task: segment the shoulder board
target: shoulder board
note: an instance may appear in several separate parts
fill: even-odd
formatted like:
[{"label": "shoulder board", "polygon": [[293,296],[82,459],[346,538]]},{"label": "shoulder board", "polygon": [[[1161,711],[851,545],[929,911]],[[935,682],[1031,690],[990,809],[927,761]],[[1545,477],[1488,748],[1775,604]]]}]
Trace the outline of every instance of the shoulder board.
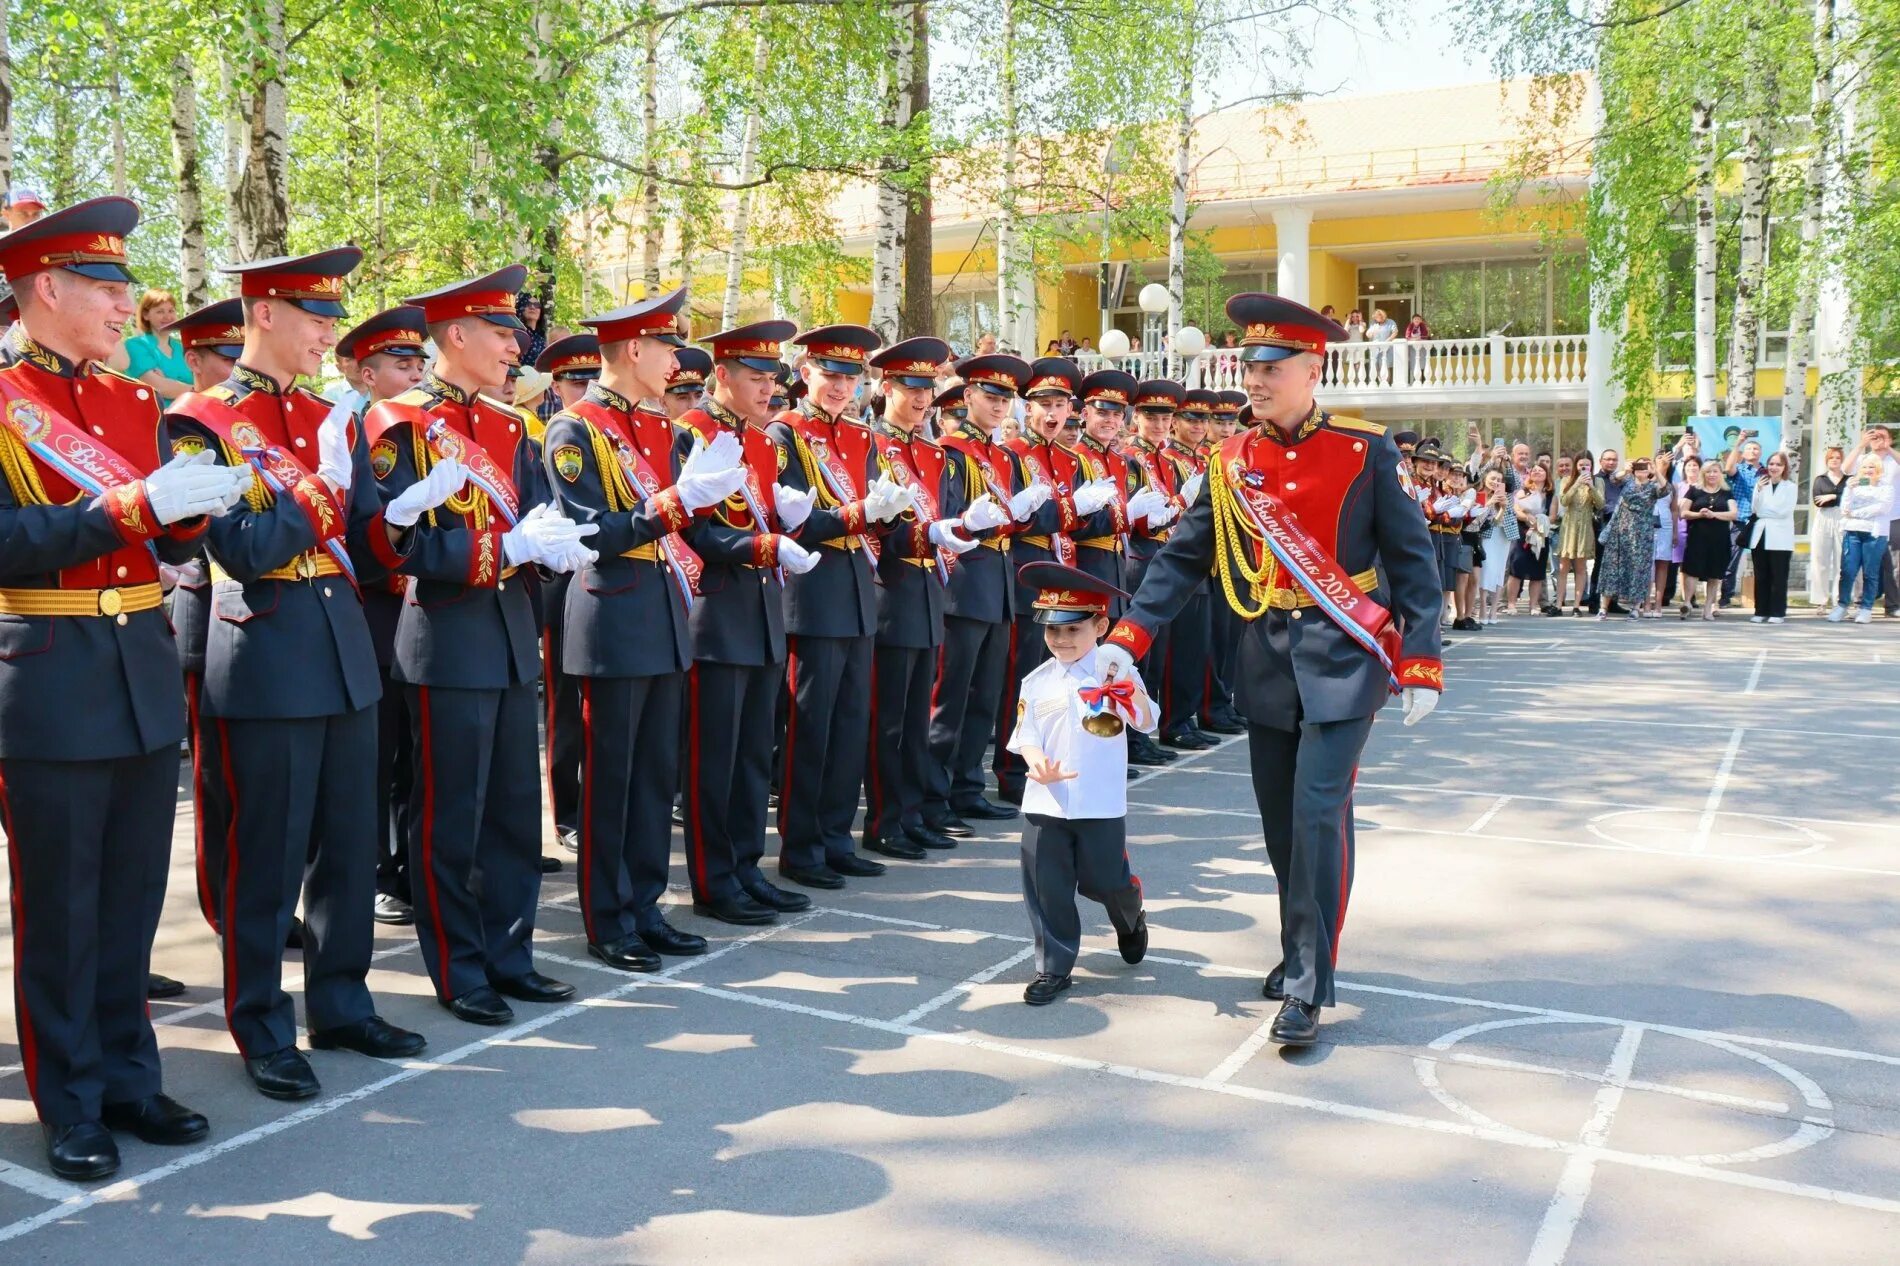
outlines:
[{"label": "shoulder board", "polygon": [[118,380],[123,383],[138,386],[143,386],[138,380],[123,372],[102,364],[94,363],[94,375]]},{"label": "shoulder board", "polygon": [[334,407],[335,402],[316,392],[300,385],[292,388],[292,394],[317,403],[327,409]]},{"label": "shoulder board", "polygon": [[419,408],[426,408],[434,403],[434,398],[429,392],[417,386],[393,398],[388,402]]},{"label": "shoulder board", "polygon": [[840,418],[840,423],[862,431],[867,434],[871,434],[871,427],[863,422],[859,420],[847,418]]},{"label": "shoulder board", "polygon": [[936,440],[928,436],[918,434],[913,437],[914,441],[923,443],[927,447],[934,450],[941,450],[943,446]]},{"label": "shoulder board", "polygon": [[1354,417],[1335,415],[1330,415],[1327,419],[1327,424],[1338,429],[1380,436],[1384,436],[1388,432],[1385,426]]},{"label": "shoulder board", "polygon": [[202,394],[220,401],[227,402],[235,398],[235,392],[228,386],[222,383],[206,389]]}]

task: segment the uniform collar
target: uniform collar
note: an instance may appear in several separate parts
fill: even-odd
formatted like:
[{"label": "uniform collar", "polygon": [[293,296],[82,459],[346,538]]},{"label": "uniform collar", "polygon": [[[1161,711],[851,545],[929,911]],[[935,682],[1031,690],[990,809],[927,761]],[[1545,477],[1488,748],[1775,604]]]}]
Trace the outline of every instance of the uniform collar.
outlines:
[{"label": "uniform collar", "polygon": [[625,413],[633,413],[633,403],[616,391],[596,379],[588,387],[584,395],[584,399],[613,410]]},{"label": "uniform collar", "polygon": [[469,393],[440,377],[435,371],[431,370],[426,377],[423,384],[424,389],[443,400],[466,407],[472,405],[474,397]]},{"label": "uniform collar", "polygon": [[1152,445],[1137,433],[1131,441],[1131,446],[1136,448],[1145,453],[1159,452],[1164,445]]},{"label": "uniform collar", "polygon": [[715,421],[739,435],[743,435],[750,425],[746,420],[727,407],[720,403],[709,394],[705,399],[702,407]]},{"label": "uniform collar", "polygon": [[9,366],[25,361],[50,374],[63,378],[74,378],[83,376],[81,363],[70,361],[33,339],[22,325],[16,322],[0,343],[0,363]]},{"label": "uniform collar", "polygon": [[1072,664],[1061,664],[1058,660],[1059,670],[1067,676],[1076,679],[1094,679],[1096,675],[1096,664],[1098,648],[1092,648]]},{"label": "uniform collar", "polygon": [[1256,428],[1263,434],[1283,447],[1290,446],[1304,440],[1320,428],[1326,416],[1316,404],[1308,416],[1294,432],[1289,436],[1271,420],[1262,421]]},{"label": "uniform collar", "polygon": [[908,443],[923,437],[921,427],[906,431],[885,419],[880,419],[877,424],[877,430],[883,434],[904,443]]},{"label": "uniform collar", "polygon": [[1084,431],[1081,437],[1081,443],[1097,454],[1106,456],[1109,451],[1108,447],[1090,436]]},{"label": "uniform collar", "polygon": [[272,396],[279,396],[285,394],[285,390],[272,376],[262,373],[240,363],[236,363],[228,382],[235,384],[246,392],[259,392]]}]

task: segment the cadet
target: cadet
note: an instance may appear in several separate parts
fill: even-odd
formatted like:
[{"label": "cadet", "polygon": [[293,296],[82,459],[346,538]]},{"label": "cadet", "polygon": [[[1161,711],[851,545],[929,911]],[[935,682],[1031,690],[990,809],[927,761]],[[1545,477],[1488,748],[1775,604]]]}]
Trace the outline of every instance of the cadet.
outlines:
[{"label": "cadet", "polygon": [[1206,490],[1149,568],[1126,614],[1099,655],[1104,677],[1116,678],[1149,648],[1155,629],[1174,616],[1209,575],[1246,623],[1242,658],[1251,672],[1235,683],[1247,721],[1253,784],[1279,896],[1283,961],[1269,975],[1262,994],[1285,1001],[1268,1034],[1275,1043],[1308,1045],[1317,1036],[1317,1009],[1334,1001],[1334,965],[1353,872],[1352,786],[1374,716],[1391,692],[1402,691],[1408,725],[1430,714],[1441,688],[1437,580],[1429,535],[1412,499],[1398,481],[1399,450],[1376,424],[1327,414],[1313,403],[1327,340],[1344,337],[1339,325],[1288,299],[1244,293],[1228,300],[1227,313],[1244,331],[1240,358],[1257,425],[1223,443]]},{"label": "cadet", "polygon": [[501,386],[518,354],[513,298],[527,273],[518,264],[475,280],[443,287],[406,301],[421,307],[438,359],[420,387],[371,407],[365,419],[377,481],[391,505],[418,482],[452,494],[439,510],[423,512],[402,570],[414,580],[398,627],[391,676],[402,683],[417,737],[415,790],[409,814],[412,882],[419,884],[416,924],[422,955],[441,1003],[466,1022],[501,1026],[514,1017],[502,996],[546,1003],[571,997],[573,988],[534,971],[531,944],[540,887],[540,820],[535,684],[541,676],[533,601],[515,570],[529,564],[570,572],[592,559],[582,539],[594,529],[576,525],[542,503],[526,503],[547,481],[533,466],[525,415],[477,394]]},{"label": "cadet", "polygon": [[[1130,523],[1125,578],[1131,588],[1139,584],[1140,575],[1165,542],[1180,504],[1180,483],[1175,467],[1164,453],[1177,407],[1183,402],[1186,393],[1179,383],[1161,378],[1138,383],[1134,403],[1135,435],[1118,449],[1129,469],[1131,490],[1138,482],[1143,488],[1130,496],[1130,518],[1134,520],[1138,503],[1152,512],[1142,521]],[[1192,622],[1196,609],[1193,599],[1178,617],[1168,623],[1143,663],[1145,679],[1159,683],[1165,697],[1170,663],[1175,659],[1176,640],[1185,633],[1192,642],[1191,630],[1183,630],[1183,621]],[[1213,745],[1213,740],[1189,734],[1163,702],[1161,742],[1179,750],[1200,750]]]},{"label": "cadet", "polygon": [[1020,577],[1038,591],[1034,605],[1051,657],[1025,678],[1009,744],[1027,764],[1021,856],[1024,893],[1034,939],[1037,975],[1023,993],[1028,1005],[1047,1005],[1068,988],[1080,945],[1081,926],[1075,902],[1077,891],[1107,907],[1123,961],[1135,965],[1146,955],[1148,936],[1140,882],[1132,873],[1126,848],[1126,727],[1154,730],[1157,717],[1136,670],[1128,666],[1113,682],[1102,679],[1098,644],[1109,627],[1107,608],[1117,594],[1086,573],[1054,563],[1037,563],[1024,566]]},{"label": "cadet", "polygon": [[[408,585],[407,577],[395,574],[360,585],[382,687],[378,708],[376,793],[378,853],[373,916],[378,923],[402,927],[414,923],[412,884],[408,864],[408,810],[413,788],[413,726],[405,708],[403,688],[390,675],[396,633]],[[359,426],[370,405],[411,391],[423,379],[426,330],[420,309],[405,305],[380,312],[349,330],[337,343],[337,360],[354,365],[361,399],[354,416]]]},{"label": "cadet", "polygon": [[[61,1178],[91,1182],[116,1172],[120,1157],[108,1128],[161,1144],[193,1143],[208,1132],[206,1119],[162,1094],[160,1055],[145,1003],[151,950],[163,903],[175,810],[179,744],[186,731],[177,653],[162,611],[158,564],[181,565],[196,553],[207,522],[243,497],[250,475],[180,455],[160,466],[159,407],[149,388],[96,366],[113,352],[118,329],[131,318],[124,240],[139,220],[135,203],[104,197],[63,209],[0,237],[0,266],[19,303],[19,319],[0,344],[0,542],[0,735],[0,815],[9,845],[16,1020],[27,1088],[45,1132],[50,1168]],[[80,447],[90,455],[83,466],[64,455]]]},{"label": "cadet", "polygon": [[669,380],[661,402],[669,418],[677,421],[689,412],[703,407],[706,393],[706,384],[713,371],[712,357],[705,351],[694,346],[675,349],[676,367]]},{"label": "cadet", "polygon": [[[1235,696],[1232,685],[1237,669],[1236,660],[1243,624],[1232,608],[1216,594],[1210,593],[1211,649],[1202,729],[1219,734],[1240,734],[1245,732],[1245,723],[1235,709]],[[1200,447],[1204,469],[1214,461],[1218,446],[1241,428],[1240,413],[1248,404],[1245,392],[1233,390],[1216,391],[1211,425]]]},{"label": "cadet", "polygon": [[884,865],[857,855],[852,833],[867,754],[876,620],[873,572],[877,551],[876,528],[910,507],[913,494],[878,475],[870,430],[849,416],[867,356],[879,343],[876,333],[862,326],[836,325],[810,330],[793,341],[807,349],[801,374],[809,395],[799,408],[782,414],[769,430],[778,448],[779,482],[814,495],[814,505],[799,537],[820,556],[816,569],[786,578],[787,680],[788,707],[779,795],[780,873],[797,883],[828,890],[844,886],[844,877],[882,874]]},{"label": "cadet", "polygon": [[734,493],[689,527],[686,537],[702,562],[700,597],[689,618],[693,660],[687,687],[684,791],[686,856],[696,913],[734,925],[758,925],[809,907],[811,898],[770,884],[761,868],[765,845],[775,728],[787,650],[783,577],[818,567],[820,550],[803,548],[793,539],[809,524],[812,494],[777,483],[780,451],[765,430],[775,416],[770,407],[781,344],[796,331],[791,322],[774,320],[751,324],[711,336],[712,356],[687,348],[714,368],[713,398],[678,417],[678,451],[728,437],[741,448],[741,481]]}]

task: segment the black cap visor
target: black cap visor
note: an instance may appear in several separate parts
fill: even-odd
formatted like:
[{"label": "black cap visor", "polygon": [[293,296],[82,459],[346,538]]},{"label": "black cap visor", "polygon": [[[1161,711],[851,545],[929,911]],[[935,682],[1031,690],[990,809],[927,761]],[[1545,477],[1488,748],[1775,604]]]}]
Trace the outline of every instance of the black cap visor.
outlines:
[{"label": "black cap visor", "polygon": [[1303,349],[1261,345],[1241,347],[1239,359],[1243,362],[1273,362],[1283,360],[1299,354]]},{"label": "black cap visor", "polygon": [[66,270],[91,279],[134,283],[138,280],[124,265],[110,262],[68,264],[64,266]]},{"label": "black cap visor", "polygon": [[517,330],[527,330],[528,328],[518,317],[511,313],[487,313],[482,315],[482,319],[494,324]]},{"label": "black cap visor", "polygon": [[1011,388],[1007,386],[985,382],[967,383],[967,387],[981,390],[987,394],[1004,398],[1014,398],[1017,393]]},{"label": "black cap visor", "polygon": [[855,377],[860,376],[866,371],[863,364],[856,362],[817,357],[811,357],[808,363],[814,364],[830,373]]},{"label": "black cap visor", "polygon": [[1098,613],[1086,611],[1058,610],[1037,610],[1034,614],[1034,622],[1045,625],[1067,625],[1079,623],[1093,619]]}]

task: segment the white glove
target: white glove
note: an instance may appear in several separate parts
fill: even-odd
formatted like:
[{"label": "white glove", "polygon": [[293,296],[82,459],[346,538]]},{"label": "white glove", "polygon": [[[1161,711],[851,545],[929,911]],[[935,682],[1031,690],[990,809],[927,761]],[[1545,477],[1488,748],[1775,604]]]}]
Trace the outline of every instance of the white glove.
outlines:
[{"label": "white glove", "polygon": [[702,439],[696,440],[682,466],[682,477],[711,474],[738,468],[742,458],[742,449],[737,439],[729,432],[722,431],[709,445]]},{"label": "white glove", "polygon": [[384,508],[385,523],[400,529],[412,527],[425,512],[440,507],[465,487],[468,477],[467,469],[455,459],[446,459],[439,462],[423,477],[390,501]]},{"label": "white glove", "polygon": [[1458,497],[1449,494],[1439,498],[1432,503],[1431,507],[1435,512],[1443,514],[1459,501]]},{"label": "white glove", "polygon": [[[676,485],[683,507],[691,513],[719,504],[743,486],[746,472],[741,467],[728,467],[709,471],[698,470],[682,474]],[[687,465],[692,465],[690,456]]]},{"label": "white glove", "polygon": [[1188,478],[1182,486],[1181,497],[1184,504],[1191,505],[1196,501],[1204,486],[1205,480],[1205,473],[1196,473]]},{"label": "white glove", "polygon": [[347,432],[351,416],[346,408],[339,406],[332,409],[316,431],[319,454],[317,474],[341,495],[351,488],[353,472],[353,457]]},{"label": "white glove", "polygon": [[863,501],[865,515],[868,520],[875,522],[887,522],[895,518],[913,505],[915,498],[910,489],[900,487],[886,477],[880,476],[870,487]]},{"label": "white glove", "polygon": [[777,538],[777,562],[789,574],[800,575],[813,571],[819,564],[820,558],[818,551],[808,549],[787,537],[780,534]]},{"label": "white glove", "polygon": [[221,509],[213,513],[219,516],[227,512],[245,499],[253,486],[255,478],[254,468],[248,461],[238,468]]},{"label": "white glove", "polygon": [[[598,560],[598,553],[575,542],[551,548],[546,557],[540,560],[543,566],[555,572],[572,573]],[[597,525],[586,525],[591,528]]]},{"label": "white glove", "polygon": [[1117,489],[1113,479],[1104,478],[1081,485],[1074,494],[1073,501],[1076,514],[1081,517],[1088,517],[1098,512],[1115,500]]},{"label": "white glove", "polygon": [[779,522],[787,531],[796,531],[808,518],[814,499],[814,493],[808,490],[800,490],[788,485],[780,484],[775,487],[774,496]]},{"label": "white glove", "polygon": [[1130,521],[1148,520],[1151,525],[1156,525],[1156,517],[1167,507],[1166,499],[1158,490],[1151,486],[1144,486],[1129,497],[1127,504],[1127,513]]},{"label": "white glove", "polygon": [[144,478],[144,490],[159,523],[168,525],[190,518],[224,513],[233,485],[249,473],[250,466],[228,467],[215,464],[215,455],[208,450],[189,456],[179,455]]},{"label": "white glove", "polygon": [[1164,499],[1160,507],[1149,514],[1146,519],[1147,525],[1151,530],[1157,530],[1172,522],[1178,516],[1178,510],[1173,504]]},{"label": "white glove", "polygon": [[1026,521],[1028,517],[1049,500],[1053,493],[1053,489],[1049,484],[1038,480],[1011,497],[1009,504],[1010,516],[1017,521]]},{"label": "white glove", "polygon": [[526,562],[535,562],[559,570],[572,570],[558,565],[573,558],[574,553],[569,547],[579,545],[584,538],[598,532],[598,524],[576,524],[548,503],[535,505],[502,539],[504,558],[508,565],[518,566]]},{"label": "white glove", "polygon": [[1416,724],[1430,715],[1437,705],[1441,692],[1425,688],[1415,687],[1407,687],[1402,689],[1403,724],[1408,727]]},{"label": "white glove", "polygon": [[983,493],[966,508],[960,522],[966,532],[974,533],[1003,526],[1011,518],[989,493]]},{"label": "white glove", "polygon": [[974,539],[958,536],[954,529],[958,522],[954,520],[938,520],[931,523],[928,530],[928,537],[932,543],[954,554],[961,554],[978,547],[980,542]]},{"label": "white glove", "polygon": [[1104,684],[1122,677],[1132,677],[1134,668],[1133,658],[1126,649],[1118,644],[1105,642],[1097,648],[1096,656],[1098,673]]},{"label": "white glove", "polygon": [[160,562],[158,566],[163,589],[168,592],[180,586],[195,587],[203,584],[204,574],[200,560],[194,559],[176,567]]}]

